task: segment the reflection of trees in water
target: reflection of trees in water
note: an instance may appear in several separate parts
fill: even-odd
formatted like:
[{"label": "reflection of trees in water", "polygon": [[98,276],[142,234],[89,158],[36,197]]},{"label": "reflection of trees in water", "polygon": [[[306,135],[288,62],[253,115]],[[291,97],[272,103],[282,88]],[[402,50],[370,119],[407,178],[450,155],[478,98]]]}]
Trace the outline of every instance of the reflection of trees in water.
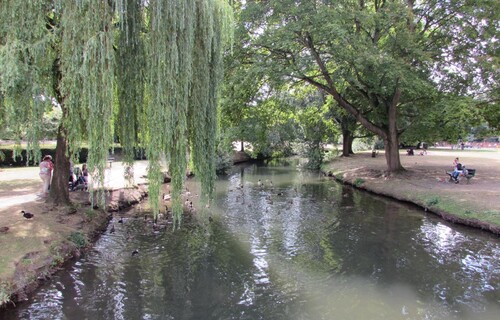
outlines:
[{"label": "reflection of trees in water", "polygon": [[[410,306],[422,308],[426,314],[433,307],[445,310],[445,315],[465,309],[474,310],[495,305],[498,297],[496,289],[500,281],[498,272],[499,250],[498,239],[482,237],[479,232],[462,232],[460,228],[451,228],[440,222],[436,222],[410,207],[356,190],[349,186],[309,179],[307,173],[293,171],[286,174],[279,170],[249,166],[240,168],[220,184],[233,191],[219,194],[218,203],[224,211],[205,227],[185,225],[181,230],[152,235],[142,221],[127,226],[136,237],[129,241],[117,239],[119,232],[107,238],[106,250],[91,258],[90,265],[74,276],[82,285],[66,285],[63,296],[75,296],[78,304],[66,301],[62,313],[69,305],[84,309],[94,318],[142,318],[146,314],[163,318],[231,318],[243,313],[250,318],[299,318],[307,313],[302,306],[317,303],[309,294],[320,295],[323,300],[336,305],[344,297],[359,299],[364,288],[357,285],[369,286],[373,294],[365,296],[382,303],[398,297],[401,288],[412,293]],[[263,180],[272,175],[275,183],[273,188],[257,188],[258,178]],[[130,251],[139,248],[140,254],[132,258]],[[338,284],[336,294],[330,293],[332,284]],[[243,182],[242,175],[247,179],[244,188],[236,188]],[[358,279],[360,283],[354,284],[345,279]],[[325,310],[316,314],[323,316],[332,310]],[[327,280],[318,284],[318,278]]]}]

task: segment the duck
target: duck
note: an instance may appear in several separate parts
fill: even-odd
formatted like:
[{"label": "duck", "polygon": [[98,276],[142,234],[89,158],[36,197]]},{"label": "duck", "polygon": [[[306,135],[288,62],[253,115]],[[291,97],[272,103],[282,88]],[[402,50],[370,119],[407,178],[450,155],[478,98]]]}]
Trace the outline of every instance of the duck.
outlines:
[{"label": "duck", "polygon": [[160,229],[160,225],[155,222],[154,224],[153,222],[153,227],[152,225],[153,231],[154,233],[159,231]]},{"label": "duck", "polygon": [[213,222],[213,219],[210,215],[208,219],[210,221],[208,222]]},{"label": "duck", "polygon": [[35,215],[29,212],[25,212],[23,209],[21,212],[22,213],[24,218],[28,219],[28,220],[33,218],[34,216]]},{"label": "duck", "polygon": [[257,184],[258,184],[259,187],[263,186],[262,185],[262,183],[261,179],[259,179]]}]

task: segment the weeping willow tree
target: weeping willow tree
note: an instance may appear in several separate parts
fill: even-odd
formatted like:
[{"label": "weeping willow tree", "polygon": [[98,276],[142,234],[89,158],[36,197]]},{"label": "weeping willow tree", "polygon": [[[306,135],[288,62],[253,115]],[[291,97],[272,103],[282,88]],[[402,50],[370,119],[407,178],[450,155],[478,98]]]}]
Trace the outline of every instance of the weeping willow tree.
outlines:
[{"label": "weeping willow tree", "polygon": [[40,157],[38,143],[41,138],[41,119],[48,105],[49,100],[44,98],[48,96],[49,88],[45,85],[48,79],[52,56],[48,54],[52,40],[45,27],[45,17],[40,15],[39,12],[47,12],[47,7],[45,1],[14,1],[0,0],[0,103],[1,113],[4,121],[3,125],[9,126],[15,133],[17,145],[20,145],[22,136],[26,139],[29,151],[27,161]]},{"label": "weeping willow tree", "polygon": [[[103,185],[106,159],[113,140],[113,128],[117,128],[127,164],[132,164],[135,147],[145,148],[149,162],[150,199],[154,215],[159,212],[158,196],[162,180],[161,159],[166,159],[172,182],[174,225],[180,224],[182,211],[181,196],[187,163],[187,154],[190,149],[195,171],[201,178],[204,197],[209,200],[214,189],[215,162],[215,136],[217,125],[217,92],[222,73],[222,52],[231,32],[231,8],[225,0],[124,0],[108,1],[86,0],[74,1],[0,0],[2,5],[2,58],[1,83],[4,104],[9,109],[7,118],[21,128],[31,127],[34,150],[37,145],[39,129],[36,124],[43,109],[39,97],[55,97],[63,112],[56,153],[66,157],[60,162],[69,163],[67,159],[76,152],[83,142],[87,142],[89,150],[88,166],[98,187]],[[58,169],[56,162],[55,176],[65,177],[64,184],[67,193],[67,165]],[[117,105],[116,118],[112,109]]]}]

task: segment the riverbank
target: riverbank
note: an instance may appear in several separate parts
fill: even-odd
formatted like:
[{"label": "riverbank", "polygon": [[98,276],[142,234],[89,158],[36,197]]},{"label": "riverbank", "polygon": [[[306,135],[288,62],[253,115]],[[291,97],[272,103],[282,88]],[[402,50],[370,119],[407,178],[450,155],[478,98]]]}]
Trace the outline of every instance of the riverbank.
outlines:
[{"label": "riverbank", "polygon": [[[91,208],[87,193],[80,191],[70,192],[74,206],[67,208],[53,208],[35,196],[41,185],[36,167],[27,168],[3,169],[0,174],[0,230],[9,229],[0,233],[0,304],[25,300],[29,292],[34,289],[67,261],[78,256],[104,231],[113,212],[139,202],[147,193],[145,176],[147,168],[147,161],[139,161],[134,165],[135,185],[129,185],[123,177],[123,165],[116,161],[106,172],[105,186],[109,191],[107,208],[102,210]],[[372,192],[403,201],[414,203],[451,221],[478,227],[500,235],[500,153],[493,151],[448,151],[431,149],[426,156],[400,156],[406,171],[399,175],[385,176],[385,159],[382,152],[372,159],[370,152],[362,152],[347,158],[340,157],[322,167],[338,180]],[[456,184],[447,182],[446,170],[450,170],[453,159],[458,156],[467,167],[476,169],[476,175],[468,184],[462,183]],[[26,220],[22,217],[21,210],[32,212],[36,216],[31,220]],[[242,162],[247,158],[240,154]]]},{"label": "riverbank", "polygon": [[[38,167],[29,167],[1,170],[0,179],[0,305],[25,300],[30,292],[57,270],[67,261],[80,256],[106,228],[114,212],[131,206],[140,202],[147,194],[147,186],[144,178],[147,166],[147,161],[138,161],[134,167],[135,184],[131,185],[123,177],[123,166],[118,162],[106,170],[105,186],[106,190],[106,208],[95,208],[91,206],[88,193],[83,191],[70,192],[72,205],[68,207],[53,207],[35,195],[39,192],[41,183],[38,177]],[[34,214],[33,219],[27,220],[22,215],[21,210]]]},{"label": "riverbank", "polygon": [[[374,193],[421,206],[424,210],[432,212],[449,221],[483,229],[500,235],[500,151],[447,150],[429,149],[426,155],[407,156],[405,150],[401,150],[401,163],[406,170],[402,173],[388,176],[386,172],[386,163],[384,153],[380,152],[374,159],[369,152],[361,152],[349,157],[339,157],[323,166],[323,171],[330,174],[337,180]],[[470,169],[476,169],[476,174],[467,185],[465,179],[457,184],[449,182],[445,171],[451,171],[453,161],[456,157],[460,157],[460,162]]]}]

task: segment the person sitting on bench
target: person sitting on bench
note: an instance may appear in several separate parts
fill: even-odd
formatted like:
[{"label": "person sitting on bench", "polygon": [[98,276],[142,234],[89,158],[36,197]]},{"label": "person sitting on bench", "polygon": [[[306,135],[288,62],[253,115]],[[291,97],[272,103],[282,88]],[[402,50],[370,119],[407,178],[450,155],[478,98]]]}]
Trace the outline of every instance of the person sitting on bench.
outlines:
[{"label": "person sitting on bench", "polygon": [[458,161],[454,169],[454,170],[451,175],[452,179],[456,182],[454,183],[459,183],[458,176],[459,178],[459,175],[464,173],[465,167],[460,163]]}]

